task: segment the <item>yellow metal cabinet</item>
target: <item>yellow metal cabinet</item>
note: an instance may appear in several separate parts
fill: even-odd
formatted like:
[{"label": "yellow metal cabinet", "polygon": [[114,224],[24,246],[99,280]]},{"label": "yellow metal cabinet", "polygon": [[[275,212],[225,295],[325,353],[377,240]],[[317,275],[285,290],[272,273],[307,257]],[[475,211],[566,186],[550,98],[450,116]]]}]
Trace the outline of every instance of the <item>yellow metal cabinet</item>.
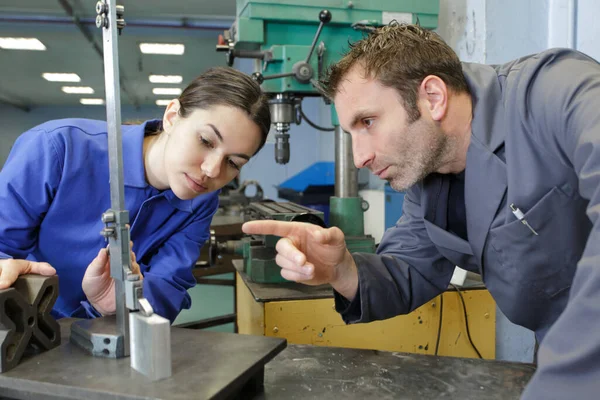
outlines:
[{"label": "yellow metal cabinet", "polygon": [[[263,285],[250,282],[239,268],[236,277],[236,300],[238,333],[286,338],[289,343],[382,350],[426,354],[434,354],[440,325],[440,311],[442,316],[438,355],[465,357],[478,357],[468,339],[463,309],[458,292],[448,291],[409,314],[366,324],[346,325],[335,310],[331,289],[315,290],[311,293],[307,286],[299,285],[297,290],[288,284],[289,296],[275,285]],[[466,289],[461,291],[465,301],[471,337],[475,345],[485,359],[495,359],[495,335],[496,305],[486,289]],[[269,296],[269,286],[276,295]],[[261,286],[257,296],[256,286]],[[443,295],[443,305],[439,301]]]}]

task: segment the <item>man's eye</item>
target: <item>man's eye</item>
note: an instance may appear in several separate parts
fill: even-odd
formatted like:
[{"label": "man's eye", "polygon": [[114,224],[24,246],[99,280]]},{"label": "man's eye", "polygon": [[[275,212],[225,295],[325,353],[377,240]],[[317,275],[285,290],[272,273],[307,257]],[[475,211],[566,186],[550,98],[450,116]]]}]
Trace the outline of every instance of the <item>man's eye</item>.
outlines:
[{"label": "man's eye", "polygon": [[374,121],[374,119],[364,119],[363,122],[364,126],[368,128],[369,128],[373,125]]}]

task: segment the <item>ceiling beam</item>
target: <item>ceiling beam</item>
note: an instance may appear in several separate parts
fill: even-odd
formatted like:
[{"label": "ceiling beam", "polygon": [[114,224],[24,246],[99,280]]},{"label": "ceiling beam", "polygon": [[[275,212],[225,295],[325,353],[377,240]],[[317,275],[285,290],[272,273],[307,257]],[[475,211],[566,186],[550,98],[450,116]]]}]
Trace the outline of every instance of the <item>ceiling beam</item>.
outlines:
[{"label": "ceiling beam", "polygon": [[31,110],[31,106],[29,105],[18,102],[16,102],[13,100],[9,100],[1,95],[0,93],[0,104],[4,104],[21,110],[25,112],[30,112]]},{"label": "ceiling beam", "polygon": [[[215,31],[221,31],[229,29],[234,22],[234,18],[227,18],[213,19],[209,18],[199,19],[185,18],[176,19],[127,19],[127,28],[140,28],[194,30]],[[74,23],[73,18],[66,16],[40,15],[6,14],[0,14],[0,22],[5,23],[30,23],[41,24],[70,25]],[[80,17],[77,22],[85,26],[90,26],[95,30],[95,18],[85,17]]]},{"label": "ceiling beam", "polygon": [[[77,13],[74,10],[70,3],[66,0],[58,0],[58,1],[68,15],[72,18],[73,22],[86,39],[90,42],[92,46],[101,59],[104,59],[103,49],[98,45],[91,31],[87,26],[83,24]],[[128,88],[126,82],[127,80],[119,64],[119,81],[121,90],[124,92],[136,108],[140,109],[140,102],[134,94]]]}]

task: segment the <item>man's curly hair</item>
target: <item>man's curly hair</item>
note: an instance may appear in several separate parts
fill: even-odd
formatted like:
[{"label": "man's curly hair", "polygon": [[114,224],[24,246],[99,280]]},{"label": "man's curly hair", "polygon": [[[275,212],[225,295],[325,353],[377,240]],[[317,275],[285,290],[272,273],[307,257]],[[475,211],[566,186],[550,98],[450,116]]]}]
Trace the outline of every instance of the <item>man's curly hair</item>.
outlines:
[{"label": "man's curly hair", "polygon": [[350,45],[350,49],[341,60],[330,67],[323,83],[327,95],[330,99],[334,99],[342,82],[350,70],[357,65],[363,69],[364,76],[376,79],[385,86],[395,88],[398,92],[411,122],[420,118],[420,113],[417,104],[419,86],[424,78],[430,75],[435,75],[442,79],[449,88],[457,93],[464,92],[469,92],[460,61],[458,57],[451,47],[446,44],[440,36],[417,25],[401,24],[393,22],[391,24],[377,29],[364,38]]}]

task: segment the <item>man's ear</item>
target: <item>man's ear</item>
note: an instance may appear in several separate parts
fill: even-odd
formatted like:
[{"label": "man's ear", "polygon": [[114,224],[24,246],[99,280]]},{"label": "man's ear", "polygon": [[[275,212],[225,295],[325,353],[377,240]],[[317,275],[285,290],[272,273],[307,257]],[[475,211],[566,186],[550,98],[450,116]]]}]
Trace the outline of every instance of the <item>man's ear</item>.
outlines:
[{"label": "man's ear", "polygon": [[423,107],[422,111],[424,112],[428,111],[432,119],[439,122],[445,117],[448,107],[448,88],[442,79],[434,75],[429,75],[423,79],[419,88],[419,99]]},{"label": "man's ear", "polygon": [[168,105],[165,110],[163,117],[163,132],[164,130],[168,135],[179,116],[180,103],[179,103],[178,99],[173,99]]}]

